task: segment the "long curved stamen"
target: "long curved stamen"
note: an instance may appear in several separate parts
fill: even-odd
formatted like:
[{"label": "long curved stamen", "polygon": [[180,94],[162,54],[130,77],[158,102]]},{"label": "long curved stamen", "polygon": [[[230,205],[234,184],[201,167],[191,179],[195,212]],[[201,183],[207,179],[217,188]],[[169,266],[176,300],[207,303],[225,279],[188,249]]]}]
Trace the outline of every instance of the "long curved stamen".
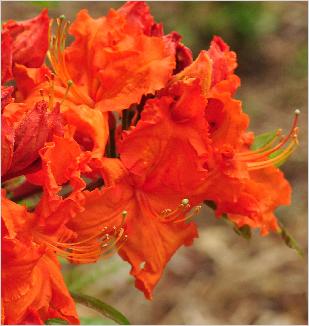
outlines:
[{"label": "long curved stamen", "polygon": [[[282,138],[278,144],[272,147],[270,145],[274,145],[273,144],[280,134],[281,131],[278,130],[277,135],[267,144],[263,147],[255,151],[249,151],[236,154],[239,161],[246,163],[249,170],[254,170],[264,168],[269,166],[278,164],[283,161],[287,159],[293,152],[298,145],[298,141],[297,137],[298,129],[297,125],[300,112],[299,110],[295,110],[295,114],[292,126],[288,135]],[[277,153],[276,157],[272,158],[268,156],[275,153]]]},{"label": "long curved stamen", "polygon": [[[48,57],[51,63],[56,74],[64,85],[68,80],[72,81],[72,79],[67,68],[64,54],[65,42],[69,26],[69,22],[65,20],[64,14],[56,19],[56,29],[57,27],[56,35],[52,35],[52,32],[53,20],[50,25],[49,38],[49,43],[50,45],[48,53]],[[91,107],[94,107],[94,102],[82,89],[72,82],[71,88],[73,93],[74,97]]]},{"label": "long curved stamen", "polygon": [[249,170],[255,170],[279,164],[284,161],[291,155],[298,145],[297,135],[295,133],[294,140],[288,146],[285,150],[275,157],[267,160],[254,162],[249,162],[247,165]]},{"label": "long curved stamen", "polygon": [[181,223],[193,218],[195,216],[200,212],[201,206],[197,206],[193,207],[193,211],[188,216],[187,214],[190,210],[191,206],[189,202],[189,199],[185,198],[186,199],[183,199],[181,203],[175,210],[167,209],[163,210],[160,214],[161,219],[163,223]]},{"label": "long curved stamen", "polygon": [[279,137],[281,138],[280,141],[282,141],[284,137],[282,137],[281,132],[282,134],[282,129],[278,129],[274,137],[262,147],[254,151],[249,151],[243,152],[236,154],[239,157],[243,158],[248,156],[250,157],[254,154],[259,154],[264,152],[267,150],[272,148],[272,145],[277,141]]},{"label": "long curved stamen", "polygon": [[98,233],[78,242],[64,242],[56,241],[40,233],[36,233],[35,237],[38,242],[43,244],[54,251],[58,255],[77,263],[89,263],[96,262],[101,257],[110,256],[124,244],[127,239],[127,235],[125,235],[125,230],[124,225],[127,212],[123,210],[122,217],[122,223],[117,227],[115,226],[110,229],[107,227],[102,228]]}]

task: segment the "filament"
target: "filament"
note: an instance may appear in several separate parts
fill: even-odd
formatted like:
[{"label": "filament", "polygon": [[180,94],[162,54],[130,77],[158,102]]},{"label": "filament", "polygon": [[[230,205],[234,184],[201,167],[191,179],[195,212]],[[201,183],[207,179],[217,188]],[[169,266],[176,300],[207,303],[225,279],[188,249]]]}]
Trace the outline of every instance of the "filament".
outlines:
[{"label": "filament", "polygon": [[[294,151],[298,145],[298,137],[297,139],[298,129],[297,125],[298,123],[298,119],[300,112],[299,110],[295,110],[292,126],[287,136],[283,137],[281,135],[281,130],[279,129],[274,137],[265,145],[261,148],[255,151],[248,151],[236,154],[237,158],[240,161],[246,163],[249,170],[255,170],[265,168],[270,166],[277,165],[286,160]],[[274,145],[280,136],[281,137],[280,141],[275,145]],[[271,157],[272,153],[277,155],[275,157]]]},{"label": "filament", "polygon": [[115,250],[119,250],[127,239],[127,235],[125,233],[125,229],[124,225],[127,212],[123,210],[122,215],[122,223],[118,226],[113,226],[112,228],[104,227],[100,229],[97,233],[83,240],[75,242],[66,242],[56,241],[47,236],[37,232],[35,234],[35,238],[38,242],[43,244],[47,247],[54,251],[57,255],[77,263],[92,263],[97,261],[101,257],[105,258],[111,254],[113,254]]},{"label": "filament", "polygon": [[48,57],[51,63],[56,74],[65,86],[70,80],[72,82],[70,86],[70,87],[75,98],[91,107],[94,107],[94,101],[79,87],[74,83],[73,84],[72,79],[68,71],[64,54],[65,42],[69,26],[69,22],[65,20],[65,16],[61,15],[60,17],[56,19],[56,35],[52,35],[51,30],[52,30],[53,20],[50,26],[49,41],[50,47],[49,45]]}]

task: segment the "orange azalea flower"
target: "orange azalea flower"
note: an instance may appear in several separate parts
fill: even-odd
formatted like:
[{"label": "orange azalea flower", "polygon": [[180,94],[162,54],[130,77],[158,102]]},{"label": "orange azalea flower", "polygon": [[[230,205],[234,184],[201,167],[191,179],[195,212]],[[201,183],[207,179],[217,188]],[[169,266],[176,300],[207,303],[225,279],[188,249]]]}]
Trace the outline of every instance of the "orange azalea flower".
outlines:
[{"label": "orange azalea flower", "polygon": [[27,212],[23,206],[18,205],[2,196],[2,219],[3,223],[2,230],[2,305],[3,309],[2,318],[5,324],[25,324],[29,323],[44,324],[44,321],[50,318],[60,318],[66,320],[73,325],[79,323],[75,309],[75,305],[67,290],[61,275],[60,266],[54,253],[43,244],[36,241],[33,235],[33,231],[35,228],[35,222],[34,215]]},{"label": "orange azalea flower", "polygon": [[[133,2],[125,5],[118,10],[110,10],[107,16],[92,20],[85,9],[78,13],[77,18],[70,27],[63,17],[56,20],[57,30],[55,36],[51,35],[49,57],[55,73],[55,78],[49,76],[50,82],[45,82],[41,77],[46,74],[45,67],[38,70],[27,68],[21,65],[16,66],[15,76],[19,91],[26,102],[32,105],[38,101],[43,90],[44,96],[52,95],[56,101],[62,102],[61,110],[68,123],[74,125],[76,129],[76,140],[84,139],[84,143],[92,143],[92,152],[102,155],[109,136],[107,111],[121,111],[140,101],[143,95],[152,93],[165,86],[176,66],[185,66],[191,62],[191,53],[180,42],[180,37],[175,33],[168,36],[163,36],[162,26],[155,23],[146,5],[141,2]],[[65,48],[65,40],[68,27],[70,34],[75,37],[75,41],[69,46]]]},{"label": "orange azalea flower", "polygon": [[126,10],[121,8],[117,11],[111,9],[107,16],[96,19],[91,18],[86,10],[79,11],[76,19],[70,27],[69,32],[76,38],[73,43],[62,51],[65,39],[65,32],[68,25],[62,18],[58,20],[58,34],[51,41],[50,58],[56,74],[65,87],[68,80],[73,80],[70,97],[75,104],[85,104],[92,108],[98,108],[101,112],[126,109],[133,103],[139,102],[143,94],[152,93],[165,85],[175,67],[175,50],[172,42],[167,42],[161,37],[150,35],[143,30],[147,28],[143,20],[153,20],[148,11],[145,4],[141,4],[144,8],[143,16],[136,7]]},{"label": "orange azalea flower", "polygon": [[[151,298],[153,288],[159,280],[166,264],[176,250],[183,244],[190,244],[197,235],[194,224],[185,222],[188,218],[187,214],[191,207],[200,203],[204,200],[213,200],[217,205],[217,214],[228,213],[231,219],[239,226],[246,224],[253,227],[260,227],[263,234],[277,227],[273,211],[278,205],[289,203],[290,187],[279,171],[272,165],[290,155],[295,146],[296,121],[294,122],[291,133],[277,145],[255,152],[248,150],[248,146],[252,140],[252,135],[246,132],[249,120],[241,108],[241,102],[233,99],[232,95],[239,84],[239,78],[233,74],[236,64],[235,57],[221,39],[215,38],[209,52],[202,51],[195,62],[173,77],[168,86],[158,94],[156,98],[147,101],[137,125],[123,134],[123,138],[118,145],[120,159],[102,159],[101,164],[102,173],[105,183],[105,188],[91,192],[85,192],[85,210],[74,217],[69,226],[78,233],[80,239],[87,238],[101,222],[115,224],[120,223],[120,212],[125,209],[128,238],[125,246],[120,249],[120,255],[132,265],[131,273],[136,279],[136,286],[144,292],[147,298]],[[291,144],[275,159],[268,159],[268,155],[282,149],[289,140]],[[276,191],[267,191],[271,184],[276,187]],[[270,172],[274,178],[267,179]],[[98,222],[98,215],[102,217]]]},{"label": "orange azalea flower", "polygon": [[40,241],[51,247],[57,254],[66,258],[76,263],[89,263],[94,262],[105,253],[117,248],[114,238],[118,237],[119,242],[125,241],[123,224],[105,224],[104,221],[98,221],[97,228],[88,233],[88,237],[84,238],[80,241],[78,233],[71,228],[71,221],[78,214],[84,211],[85,197],[85,191],[86,184],[81,176],[88,176],[94,169],[92,154],[91,152],[83,152],[77,142],[68,135],[63,138],[55,136],[52,142],[46,143],[45,147],[41,149],[40,154],[42,161],[42,169],[33,174],[27,175],[28,180],[34,184],[42,186],[43,190],[42,198],[35,210]]},{"label": "orange azalea flower", "polygon": [[[208,124],[204,118],[205,100],[202,95],[199,83],[195,81],[185,83],[181,82],[173,87],[173,95],[181,97],[178,102],[170,95],[148,101],[142,113],[142,118],[133,130],[129,131],[120,145],[120,153],[121,161],[117,159],[103,159],[97,166],[104,178],[105,185],[103,189],[85,193],[85,210],[74,217],[69,224],[70,228],[77,232],[79,240],[89,237],[99,225],[119,225],[121,221],[121,212],[126,211],[127,242],[120,250],[120,255],[132,265],[131,274],[136,277],[136,286],[144,292],[147,298],[151,298],[153,289],[159,280],[166,264],[177,249],[183,245],[190,245],[197,235],[196,226],[192,223],[186,223],[186,214],[190,209],[190,204],[187,198],[202,179],[207,177],[206,171],[199,164],[207,151],[208,138],[206,133],[202,134]],[[184,110],[191,101],[193,95],[194,101],[190,112]],[[198,206],[193,213],[198,211]]]},{"label": "orange azalea flower", "polygon": [[[296,115],[291,130],[287,136],[274,145],[280,134],[274,139],[272,143],[257,151],[250,151],[249,147],[253,141],[253,134],[246,131],[250,120],[242,111],[241,102],[233,99],[232,95],[239,85],[239,78],[233,73],[237,65],[235,53],[229,51],[229,47],[219,38],[215,37],[207,54],[212,60],[212,80],[210,88],[206,89],[207,103],[205,110],[205,116],[209,125],[209,133],[214,153],[213,157],[209,156],[204,166],[209,170],[209,175],[206,181],[197,192],[203,189],[205,199],[215,201],[217,208],[216,212],[219,217],[225,212],[239,226],[247,225],[260,228],[262,234],[266,234],[270,231],[278,231],[277,219],[272,212],[280,205],[288,205],[290,201],[291,188],[281,172],[274,165],[281,162],[289,156],[297,146],[297,119],[299,112],[296,111]],[[191,76],[203,76],[198,72],[202,65],[198,58],[194,64],[187,68]],[[282,152],[274,158],[267,158],[271,154],[278,153]],[[182,74],[188,74],[185,69]]]},{"label": "orange azalea flower", "polygon": [[[90,165],[92,158],[91,152],[83,152],[80,147],[70,136],[70,132],[66,130],[65,137],[54,136],[53,141],[46,144],[40,151],[42,162],[41,170],[27,176],[31,182],[42,187],[43,193],[41,200],[33,213],[28,213],[25,208],[12,202],[4,197],[2,199],[2,217],[5,228],[2,241],[3,252],[2,257],[2,282],[4,309],[3,313],[4,322],[9,324],[26,323],[44,324],[45,319],[58,318],[64,319],[73,324],[78,324],[78,319],[74,307],[74,303],[69,294],[62,279],[59,265],[55,253],[75,263],[89,263],[94,262],[105,253],[110,253],[119,244],[125,240],[123,225],[110,227],[100,224],[87,239],[79,240],[75,231],[71,229],[69,223],[74,216],[84,210],[85,196],[82,192],[86,185],[81,176],[81,172],[87,173],[92,170]],[[27,266],[27,272],[23,269],[22,276],[20,266]],[[66,186],[69,190],[68,193],[62,193]],[[24,252],[24,256],[20,257],[20,251]],[[22,290],[23,295],[19,296]]]}]

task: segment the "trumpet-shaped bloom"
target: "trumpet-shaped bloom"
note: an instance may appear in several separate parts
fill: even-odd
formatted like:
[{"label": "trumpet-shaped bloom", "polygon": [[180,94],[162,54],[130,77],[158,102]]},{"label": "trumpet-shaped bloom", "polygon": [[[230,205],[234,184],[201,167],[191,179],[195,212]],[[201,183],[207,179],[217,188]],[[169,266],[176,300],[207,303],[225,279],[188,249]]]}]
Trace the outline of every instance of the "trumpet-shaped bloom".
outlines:
[{"label": "trumpet-shaped bloom", "polygon": [[45,320],[52,318],[60,318],[66,320],[70,323],[75,324],[79,323],[75,309],[75,305],[67,290],[61,275],[60,266],[54,253],[43,244],[37,241],[35,237],[35,224],[34,215],[27,212],[25,207],[16,204],[2,196],[2,295],[3,319],[5,324],[25,324],[29,323],[44,324]]}]

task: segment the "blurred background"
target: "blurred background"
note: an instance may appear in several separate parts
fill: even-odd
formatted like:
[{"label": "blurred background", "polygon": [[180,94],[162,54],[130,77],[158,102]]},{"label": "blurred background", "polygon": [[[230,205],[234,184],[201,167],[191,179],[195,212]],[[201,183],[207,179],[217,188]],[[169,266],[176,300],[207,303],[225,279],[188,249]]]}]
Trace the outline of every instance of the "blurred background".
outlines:
[{"label": "blurred background", "polygon": [[[215,219],[211,211],[206,209],[195,220],[200,226],[200,236],[191,247],[180,249],[169,263],[151,301],[144,299],[143,294],[135,289],[133,279],[129,274],[130,266],[116,257],[92,265],[72,267],[65,264],[63,268],[67,283],[70,288],[99,298],[120,310],[134,324],[307,324],[307,259],[299,257],[295,251],[287,247],[279,236],[273,235],[262,238],[256,232],[251,240],[240,238],[225,222]],[[294,189],[292,206],[278,209],[278,217],[297,240],[307,256],[307,48],[307,2],[169,2],[148,2],[156,22],[163,22],[166,33],[175,30],[183,36],[183,43],[192,49],[195,57],[203,49],[207,49],[213,35],[220,35],[238,55],[239,67],[237,71],[243,83],[236,96],[243,101],[243,108],[251,117],[251,130],[257,134],[278,128],[289,129],[295,108],[301,110],[299,148],[282,168]],[[2,2],[2,22],[10,19],[21,20],[32,18],[43,8],[48,6],[51,18],[63,14],[72,21],[80,9],[87,8],[93,17],[105,15],[110,7],[117,9],[124,2],[70,2],[29,1],[25,2]],[[102,319],[98,314],[78,305],[79,313],[83,324],[111,324],[109,320]]]}]

